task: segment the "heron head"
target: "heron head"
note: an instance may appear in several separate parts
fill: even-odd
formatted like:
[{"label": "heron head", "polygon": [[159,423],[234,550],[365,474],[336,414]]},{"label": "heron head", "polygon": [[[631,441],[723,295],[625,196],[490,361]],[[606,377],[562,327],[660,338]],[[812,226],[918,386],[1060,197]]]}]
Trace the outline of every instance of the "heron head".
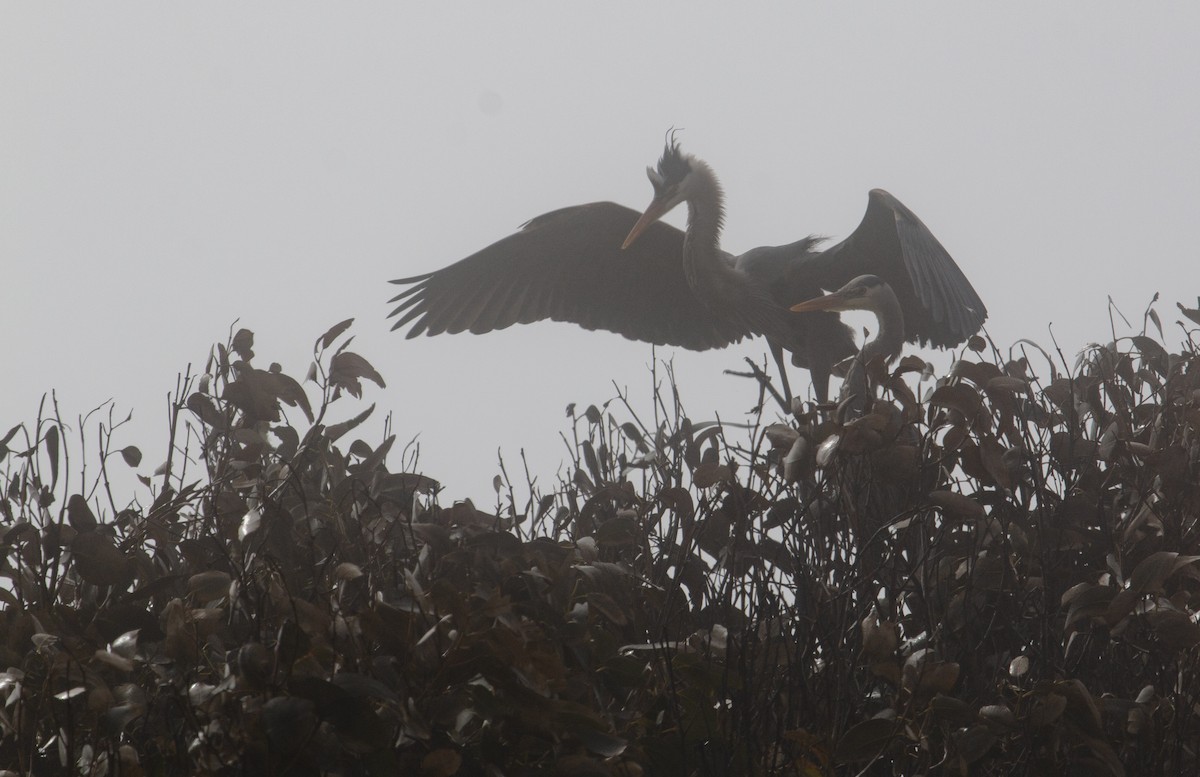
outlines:
[{"label": "heron head", "polygon": [[809,312],[820,311],[843,312],[853,310],[865,310],[875,312],[880,308],[881,300],[891,289],[885,289],[886,283],[874,275],[863,275],[855,278],[834,292],[791,306],[790,310],[794,312]]},{"label": "heron head", "polygon": [[647,167],[646,171],[654,191],[654,195],[650,204],[631,230],[621,248],[630,247],[646,229],[679,204],[687,200],[693,185],[696,165],[693,156],[682,153],[672,134],[668,139],[662,155],[656,167]]}]

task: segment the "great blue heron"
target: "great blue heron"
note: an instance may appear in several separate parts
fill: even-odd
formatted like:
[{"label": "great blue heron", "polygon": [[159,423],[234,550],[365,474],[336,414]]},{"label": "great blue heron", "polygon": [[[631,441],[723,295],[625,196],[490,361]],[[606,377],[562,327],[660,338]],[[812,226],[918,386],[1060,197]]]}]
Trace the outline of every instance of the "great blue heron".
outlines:
[{"label": "great blue heron", "polygon": [[865,395],[869,389],[866,371],[867,365],[877,358],[887,363],[898,357],[905,341],[905,320],[899,301],[889,284],[873,274],[856,277],[834,292],[791,306],[790,310],[796,313],[819,312],[845,312],[855,310],[869,311],[876,317],[878,331],[871,340],[865,342],[851,364],[843,383],[842,396],[846,397],[854,394]]},{"label": "great blue heron", "polygon": [[[723,220],[723,195],[716,176],[706,163],[686,153],[670,138],[656,168],[646,168],[655,196],[643,214],[606,201],[559,209],[528,221],[519,231],[442,270],[393,281],[410,286],[392,299],[395,330],[413,321],[408,337],[470,331],[477,334],[544,319],[573,322],[587,328],[613,331],[632,339],[699,350],[722,347],[758,333],[766,336],[790,396],[781,351],[790,350],[793,364],[811,370],[816,398],[825,402],[831,365],[855,351],[852,332],[833,313],[791,314],[787,306],[819,295],[865,273],[877,275],[891,286],[906,314],[905,340],[941,347],[955,346],[977,331],[986,317],[986,308],[958,266],[920,220],[896,198],[879,188],[871,191],[864,220],[845,241],[819,251],[820,238],[809,237],[787,245],[755,248],[737,258],[719,249],[719,238]],[[658,220],[682,201],[689,205],[686,234]]]}]

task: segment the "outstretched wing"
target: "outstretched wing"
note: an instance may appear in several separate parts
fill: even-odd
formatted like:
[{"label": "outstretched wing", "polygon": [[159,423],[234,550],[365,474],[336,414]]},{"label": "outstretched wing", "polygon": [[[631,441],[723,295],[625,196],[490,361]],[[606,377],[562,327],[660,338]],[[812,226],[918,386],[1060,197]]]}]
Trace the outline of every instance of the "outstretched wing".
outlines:
[{"label": "outstretched wing", "polygon": [[847,239],[823,251],[809,256],[793,265],[793,272],[829,291],[835,290],[858,275],[873,274],[887,282],[896,294],[904,313],[907,341],[943,347],[955,346],[977,332],[987,317],[986,307],[962,271],[937,239],[913,212],[888,192],[876,188],[870,192],[868,207],[862,222]]},{"label": "outstretched wing", "polygon": [[693,294],[685,278],[682,263],[684,233],[664,223],[653,224],[628,250],[619,246],[641,214],[614,203],[600,202],[560,209],[530,220],[521,230],[456,263],[435,272],[393,281],[408,287],[390,301],[399,305],[389,315],[397,318],[393,330],[413,322],[406,337],[468,331],[477,334],[546,319],[575,323],[587,329],[613,331],[631,339],[701,350],[726,346],[752,333],[734,323],[715,316]]}]

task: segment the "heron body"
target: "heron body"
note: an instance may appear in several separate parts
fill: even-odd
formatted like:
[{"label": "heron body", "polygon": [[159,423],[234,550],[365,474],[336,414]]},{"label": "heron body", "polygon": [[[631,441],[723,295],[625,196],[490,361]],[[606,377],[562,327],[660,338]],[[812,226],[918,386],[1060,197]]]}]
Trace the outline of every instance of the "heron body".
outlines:
[{"label": "heron body", "polygon": [[[791,313],[790,304],[818,297],[860,275],[873,274],[889,284],[905,314],[904,340],[941,347],[956,346],[980,328],[987,310],[965,276],[939,242],[909,209],[884,190],[872,190],[862,224],[845,240],[822,251],[820,238],[809,237],[787,245],[758,247],[736,257],[719,248],[725,203],[719,182],[708,164],[685,153],[671,140],[655,168],[646,168],[655,194],[643,213],[606,201],[559,209],[531,220],[517,232],[442,270],[393,281],[407,287],[392,299],[395,330],[411,323],[407,337],[469,331],[477,334],[544,319],[571,322],[588,329],[613,331],[631,339],[698,350],[723,347],[754,335],[765,335],[787,388],[782,351],[791,351],[793,364],[811,370],[816,398],[825,401],[831,365],[856,352],[852,332],[833,312]],[[688,206],[688,221],[685,233],[661,222],[661,217],[682,202]]]}]

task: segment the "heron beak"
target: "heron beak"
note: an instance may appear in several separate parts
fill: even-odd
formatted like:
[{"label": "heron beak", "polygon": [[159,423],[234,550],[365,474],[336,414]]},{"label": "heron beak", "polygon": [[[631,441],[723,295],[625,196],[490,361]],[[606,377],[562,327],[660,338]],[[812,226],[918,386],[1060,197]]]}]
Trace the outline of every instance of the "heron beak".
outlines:
[{"label": "heron beak", "polygon": [[811,299],[789,307],[792,312],[843,311],[847,309],[844,305],[845,300],[844,295],[839,292],[833,293]]},{"label": "heron beak", "polygon": [[622,250],[628,249],[640,236],[643,232],[662,217],[668,210],[665,201],[655,199],[650,204],[631,230],[621,246]]}]

